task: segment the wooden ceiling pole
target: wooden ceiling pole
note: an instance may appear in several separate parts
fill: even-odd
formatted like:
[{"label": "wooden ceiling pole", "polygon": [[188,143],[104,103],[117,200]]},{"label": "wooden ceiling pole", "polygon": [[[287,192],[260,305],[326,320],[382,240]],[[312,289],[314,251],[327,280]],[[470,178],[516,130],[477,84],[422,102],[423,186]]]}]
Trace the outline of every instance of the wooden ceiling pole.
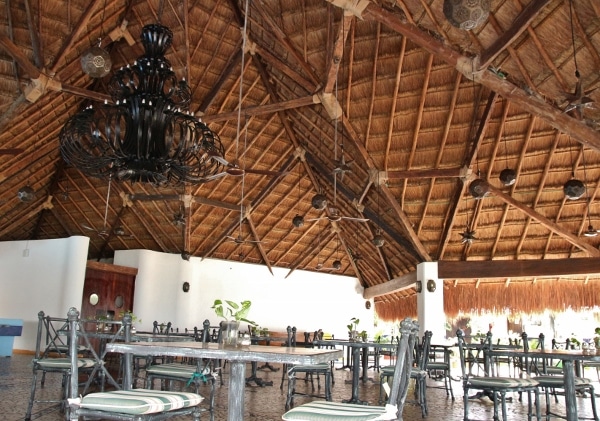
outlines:
[{"label": "wooden ceiling pole", "polygon": [[[314,72],[314,71],[304,58],[297,50],[294,45],[287,36],[279,27],[275,22],[268,11],[265,10],[263,1],[261,0],[252,3],[257,10],[263,21],[272,32],[271,32],[290,55],[304,71],[311,80],[312,84],[316,86],[319,84],[319,78]],[[233,1],[230,2],[233,4],[238,4]]]},{"label": "wooden ceiling pole", "polygon": [[[394,123],[397,112],[397,106],[398,96],[402,74],[407,42],[407,37],[402,37],[399,55],[394,88],[394,93],[390,110],[390,117],[387,129],[387,135],[386,146],[384,156],[383,169],[387,171],[389,164],[389,154],[391,147],[394,129]],[[368,151],[368,139],[365,139],[365,146]]]},{"label": "wooden ceiling pole", "polygon": [[[242,53],[242,39],[240,38],[234,48],[233,53],[229,58],[227,63],[220,74],[219,78],[216,83],[214,83],[211,90],[207,94],[199,105],[196,112],[196,116],[202,118],[205,123],[215,120],[207,120],[207,118],[213,116],[206,116],[204,115],[208,107],[211,105],[217,94],[221,89],[226,80],[229,78],[233,70],[241,63]],[[244,115],[248,114],[244,109],[243,111]],[[237,118],[237,111],[234,112]]]},{"label": "wooden ceiling pole", "polygon": [[482,70],[473,74],[472,68],[478,69],[478,58],[472,59],[465,56],[411,24],[404,21],[401,16],[371,2],[360,2],[355,8],[348,2],[337,0],[326,0],[332,3],[338,2],[342,3],[358,17],[370,21],[378,21],[407,37],[417,45],[434,54],[440,59],[455,67],[460,72],[468,78],[472,79],[512,101],[521,108],[537,115],[550,125],[571,136],[578,141],[600,152],[600,133],[589,127],[585,123],[570,116],[539,98],[530,95],[525,91],[507,80],[499,77],[490,70]]},{"label": "wooden ceiling pole", "polygon": [[338,222],[334,221],[330,221],[331,227],[332,225],[331,231],[335,233],[345,252],[356,276],[358,280],[361,285],[365,285],[365,280],[363,277],[361,272],[358,267],[354,258],[350,252],[347,244],[344,237],[341,232]]},{"label": "wooden ceiling pole", "polygon": [[540,12],[551,0],[534,0],[527,5],[513,21],[511,26],[501,35],[485,50],[481,54],[480,69],[487,69],[492,62],[506,47],[510,45],[524,32],[525,32],[533,20],[537,17]]},{"label": "wooden ceiling pole", "polygon": [[340,64],[342,60],[344,46],[353,21],[355,17],[350,14],[344,13],[342,18],[338,26],[338,33],[333,45],[331,59],[328,63],[325,74],[326,75],[324,87],[322,91],[327,94],[332,94],[335,87],[335,82],[336,82]]},{"label": "wooden ceiling pole", "polygon": [[17,218],[12,219],[12,222],[0,231],[0,238],[1,238],[12,231],[18,228],[23,222],[32,218],[45,209],[49,209],[53,206],[52,201],[54,196],[48,195],[45,201],[34,208],[25,215]]},{"label": "wooden ceiling pole", "polygon": [[[49,186],[47,191],[49,196],[55,196],[55,194],[58,189],[58,184],[63,174],[64,169],[65,165],[64,161],[61,159],[56,163],[54,172]],[[39,215],[34,229],[31,234],[31,239],[35,239],[38,237],[42,221],[45,214],[45,210],[48,209],[52,210],[55,207],[51,207],[42,210]],[[57,218],[62,227],[65,228],[65,224],[63,222],[61,218]],[[69,229],[65,229],[66,232],[69,233]]]},{"label": "wooden ceiling pole", "polygon": [[260,253],[265,264],[268,268],[270,273],[273,275],[272,265],[261,243],[260,244],[261,239],[257,231],[251,216],[250,214],[246,214],[246,219],[248,223],[253,236],[257,242],[256,245]]},{"label": "wooden ceiling pole", "polygon": [[[327,233],[324,239],[319,238],[319,234],[317,234],[317,237],[314,241],[312,246],[306,249],[305,253],[299,256],[294,263],[290,265],[290,269],[285,277],[287,279],[304,261],[314,253],[314,251],[319,250],[322,244],[327,244],[333,237],[335,233],[332,231]],[[319,221],[314,221],[314,223],[309,227],[303,235],[303,237],[307,235],[309,231],[315,227],[319,227]]]},{"label": "wooden ceiling pole", "polygon": [[[269,103],[269,104],[244,108],[241,112],[246,116],[256,116],[266,114],[270,114],[291,109],[309,106],[320,103],[320,98],[314,94],[285,101]],[[238,110],[234,111],[212,115],[198,115],[206,123],[220,122],[237,118]]]},{"label": "wooden ceiling pole", "polygon": [[[443,230],[438,248],[438,255],[436,260],[442,260],[447,245],[450,240],[450,235],[454,226],[454,222],[458,213],[459,204],[464,194],[467,185],[466,180],[462,180],[457,187],[453,198],[451,204],[448,208],[446,216],[444,219]],[[476,161],[477,153],[479,147],[483,140],[486,129],[493,110],[493,106],[497,100],[497,96],[494,92],[490,92],[487,104],[483,114],[476,134],[472,144],[464,160],[465,167],[471,168]]]},{"label": "wooden ceiling pole", "polygon": [[415,271],[402,275],[382,284],[375,285],[364,289],[363,294],[363,299],[370,299],[375,297],[389,294],[413,287],[417,279],[417,273]]},{"label": "wooden ceiling pole", "polygon": [[89,4],[87,8],[81,16],[78,23],[76,25],[70,35],[64,43],[59,51],[55,56],[53,65],[48,70],[51,75],[55,74],[59,65],[70,50],[76,39],[79,39],[81,33],[88,28],[87,26],[96,8],[101,2],[103,0],[95,0]]}]

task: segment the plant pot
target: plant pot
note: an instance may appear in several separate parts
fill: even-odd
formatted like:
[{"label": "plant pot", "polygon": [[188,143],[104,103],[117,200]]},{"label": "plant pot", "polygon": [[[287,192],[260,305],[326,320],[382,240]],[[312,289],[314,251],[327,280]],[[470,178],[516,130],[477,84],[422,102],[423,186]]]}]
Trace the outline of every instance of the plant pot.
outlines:
[{"label": "plant pot", "polygon": [[222,324],[222,329],[221,344],[226,347],[237,347],[238,339],[239,325],[239,321],[223,321]]}]

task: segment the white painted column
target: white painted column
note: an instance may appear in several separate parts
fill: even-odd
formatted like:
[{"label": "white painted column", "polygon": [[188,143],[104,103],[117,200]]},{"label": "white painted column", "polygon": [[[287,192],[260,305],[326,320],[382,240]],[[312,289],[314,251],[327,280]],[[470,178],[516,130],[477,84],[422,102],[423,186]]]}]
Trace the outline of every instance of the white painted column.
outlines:
[{"label": "white painted column", "polygon": [[444,310],[444,303],[443,280],[438,278],[438,262],[424,262],[417,265],[417,289],[418,291],[420,281],[421,292],[417,292],[417,310],[419,326],[420,331],[418,335],[422,337],[426,330],[432,331],[432,343],[445,343],[445,338],[446,334],[445,329],[446,318]]}]

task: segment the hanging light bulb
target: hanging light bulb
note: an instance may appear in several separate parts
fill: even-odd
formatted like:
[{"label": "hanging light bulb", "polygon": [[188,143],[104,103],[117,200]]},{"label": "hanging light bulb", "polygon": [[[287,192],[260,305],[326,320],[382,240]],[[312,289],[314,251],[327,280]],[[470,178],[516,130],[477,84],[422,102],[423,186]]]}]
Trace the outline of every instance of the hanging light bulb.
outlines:
[{"label": "hanging light bulb", "polygon": [[385,244],[385,240],[381,234],[379,230],[378,230],[375,236],[373,237],[372,242],[376,247],[381,247]]},{"label": "hanging light bulb", "polygon": [[304,224],[304,217],[298,214],[293,218],[292,223],[293,225],[298,228],[303,226]]},{"label": "hanging light bulb", "polygon": [[35,193],[33,189],[28,185],[26,185],[18,190],[17,195],[18,199],[23,202],[30,202],[34,200],[35,198]]},{"label": "hanging light bulb", "polygon": [[474,198],[478,199],[482,199],[488,194],[489,190],[489,186],[487,182],[479,178],[472,181],[469,186],[469,191]]},{"label": "hanging light bulb", "polygon": [[516,174],[515,170],[508,168],[506,168],[500,172],[499,178],[503,185],[508,186],[515,184],[516,180]]},{"label": "hanging light bulb", "polygon": [[564,183],[563,190],[565,195],[567,199],[572,200],[576,200],[580,198],[584,195],[585,191],[585,186],[583,182],[577,179],[573,178]]},{"label": "hanging light bulb", "polygon": [[332,267],[336,270],[339,270],[341,267],[342,266],[341,261],[337,260],[336,260],[332,263]]},{"label": "hanging light bulb", "polygon": [[324,195],[323,195],[319,193],[314,196],[313,197],[311,201],[312,206],[317,210],[324,210],[327,205],[327,200]]}]

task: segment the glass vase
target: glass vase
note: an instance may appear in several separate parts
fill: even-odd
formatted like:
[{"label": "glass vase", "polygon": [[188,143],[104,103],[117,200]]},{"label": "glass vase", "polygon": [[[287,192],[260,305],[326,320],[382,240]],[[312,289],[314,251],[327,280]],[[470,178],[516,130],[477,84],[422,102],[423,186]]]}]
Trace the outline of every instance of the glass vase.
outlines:
[{"label": "glass vase", "polygon": [[226,347],[237,347],[238,339],[239,325],[239,321],[222,321],[222,327],[221,344]]}]

